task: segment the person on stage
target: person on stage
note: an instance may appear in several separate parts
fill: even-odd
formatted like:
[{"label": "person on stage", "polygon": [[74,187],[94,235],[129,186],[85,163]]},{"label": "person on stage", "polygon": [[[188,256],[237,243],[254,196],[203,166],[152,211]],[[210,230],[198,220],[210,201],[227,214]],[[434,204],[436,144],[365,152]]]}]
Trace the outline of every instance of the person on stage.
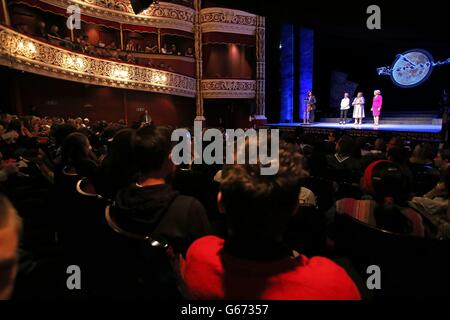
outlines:
[{"label": "person on stage", "polygon": [[364,111],[365,100],[362,92],[358,92],[357,96],[353,101],[352,105],[354,108],[353,113],[353,117],[355,120],[355,125],[359,124],[360,126],[362,123],[362,119],[365,118],[365,109]]},{"label": "person on stage", "polygon": [[374,96],[371,110],[373,114],[374,122],[374,126],[378,127],[377,126],[379,125],[379,118],[381,113],[383,98],[382,100],[381,91],[379,90],[375,90],[374,92]]},{"label": "person on stage", "polygon": [[315,97],[311,91],[308,92],[307,112],[307,117],[306,122],[307,124],[312,123],[314,122],[315,116],[316,104],[317,102]]},{"label": "person on stage", "polygon": [[152,124],[152,119],[148,112],[148,110],[145,110],[143,115],[141,115],[140,120],[141,124]]},{"label": "person on stage", "polygon": [[350,108],[350,103],[349,94],[345,92],[344,97],[341,101],[340,108],[340,120],[339,124],[346,124],[348,111]]}]

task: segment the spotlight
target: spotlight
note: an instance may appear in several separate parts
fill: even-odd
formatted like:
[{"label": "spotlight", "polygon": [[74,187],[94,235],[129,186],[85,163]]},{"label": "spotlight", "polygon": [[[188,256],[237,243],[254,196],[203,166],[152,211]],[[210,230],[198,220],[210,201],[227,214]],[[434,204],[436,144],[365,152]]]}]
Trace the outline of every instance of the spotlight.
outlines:
[{"label": "spotlight", "polygon": [[133,10],[135,14],[139,14],[148,8],[153,4],[157,5],[159,4],[159,0],[130,0],[131,5]]}]

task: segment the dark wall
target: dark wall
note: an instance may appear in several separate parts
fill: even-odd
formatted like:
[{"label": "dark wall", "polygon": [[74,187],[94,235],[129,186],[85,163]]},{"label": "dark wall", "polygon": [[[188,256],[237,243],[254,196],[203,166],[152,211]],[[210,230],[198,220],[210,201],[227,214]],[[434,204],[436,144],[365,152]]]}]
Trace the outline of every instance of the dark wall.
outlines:
[{"label": "dark wall", "polygon": [[410,49],[421,48],[430,52],[436,61],[442,61],[450,57],[450,45],[435,41],[431,36],[429,39],[411,38],[399,32],[380,31],[376,35],[368,30],[366,34],[355,34],[350,33],[346,36],[327,31],[316,31],[315,79],[314,86],[320,103],[323,103],[322,108],[328,108],[332,109],[336,106],[326,106],[330,100],[330,79],[333,71],[348,73],[348,80],[359,84],[356,91],[362,91],[367,100],[372,98],[374,89],[380,89],[384,98],[384,107],[386,111],[431,111],[439,109],[439,103],[444,89],[450,87],[450,66],[444,66],[434,69],[429,79],[417,87],[406,89],[394,85],[389,76],[378,76],[376,72],[377,67],[391,66],[397,54],[402,53]]},{"label": "dark wall", "polygon": [[203,46],[203,77],[207,79],[255,79],[255,48],[253,47],[234,44],[209,44]]},{"label": "dark wall", "polygon": [[231,99],[225,100],[213,99],[204,101],[204,110],[206,121],[206,127],[221,127],[229,129],[232,128],[247,128],[249,124],[249,118],[250,114],[254,108],[252,101],[244,99]]}]

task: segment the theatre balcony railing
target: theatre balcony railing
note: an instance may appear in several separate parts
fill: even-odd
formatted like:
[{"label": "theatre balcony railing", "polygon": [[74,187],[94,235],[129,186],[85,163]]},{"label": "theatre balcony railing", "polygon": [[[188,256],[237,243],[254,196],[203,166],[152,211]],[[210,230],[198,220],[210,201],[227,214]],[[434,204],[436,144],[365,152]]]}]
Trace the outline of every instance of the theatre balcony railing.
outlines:
[{"label": "theatre balcony railing", "polygon": [[0,25],[0,65],[45,76],[61,79],[96,85],[153,92],[190,97],[195,97],[196,91],[196,79],[170,72],[102,59],[67,50],[19,33],[8,27]]},{"label": "theatre balcony railing", "polygon": [[254,99],[256,96],[256,81],[254,80],[223,79],[209,79],[207,80],[202,80],[202,94],[204,99]]},{"label": "theatre balcony railing", "polygon": [[39,2],[58,8],[66,10],[69,5],[76,5],[80,7],[82,15],[93,17],[104,20],[113,21],[124,24],[128,24],[146,26],[150,26],[154,28],[163,28],[193,32],[195,12],[193,8],[187,6],[166,2],[161,2],[157,5],[152,5],[137,16],[133,11],[129,0],[42,0],[38,1],[34,0],[19,0],[19,2],[28,3],[39,6]]},{"label": "theatre balcony railing", "polygon": [[253,14],[238,10],[223,8],[215,8],[206,8],[201,10],[200,21],[203,33],[226,33],[237,34],[243,36],[255,36],[257,25],[257,16]]}]

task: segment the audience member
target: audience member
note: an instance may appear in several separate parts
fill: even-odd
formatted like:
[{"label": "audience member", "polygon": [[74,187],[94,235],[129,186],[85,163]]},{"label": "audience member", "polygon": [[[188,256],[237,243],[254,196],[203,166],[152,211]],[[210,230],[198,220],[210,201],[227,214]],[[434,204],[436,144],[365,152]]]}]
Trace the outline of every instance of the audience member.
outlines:
[{"label": "audience member", "polygon": [[342,199],[337,201],[336,206],[337,213],[343,214],[347,214],[361,221],[370,225],[376,226],[381,229],[402,234],[408,234],[423,237],[425,232],[421,217],[417,212],[408,207],[407,203],[409,196],[409,186],[408,181],[404,176],[403,172],[399,166],[389,161],[381,160],[373,163],[366,168],[363,178],[361,187],[365,194],[372,198],[368,200]]},{"label": "audience member", "polygon": [[0,194],[0,300],[5,300],[10,298],[12,294],[14,286],[14,283],[18,267],[18,254],[19,236],[22,224],[20,219],[15,209],[9,200],[4,196]]},{"label": "audience member", "polygon": [[290,249],[283,240],[283,234],[291,217],[298,205],[299,183],[302,173],[299,154],[294,152],[292,146],[282,144],[280,147],[279,170],[277,174],[272,176],[260,176],[260,165],[230,165],[224,167],[221,183],[221,190],[218,196],[218,205],[227,218],[227,231],[225,239],[212,236],[202,238],[193,243],[188,252],[182,271],[188,297],[196,299],[306,299],[360,299],[360,295],[354,283],[343,269],[330,260],[320,257],[309,258]]},{"label": "audience member", "polygon": [[185,254],[190,244],[196,239],[208,234],[210,228],[204,208],[200,202],[193,198],[181,195],[171,187],[169,183],[175,169],[170,156],[172,145],[170,128],[148,125],[138,130],[135,142],[135,156],[138,175],[138,182],[120,191],[117,195],[115,204],[111,209],[111,216],[121,228],[137,235],[165,238],[177,253]]}]

